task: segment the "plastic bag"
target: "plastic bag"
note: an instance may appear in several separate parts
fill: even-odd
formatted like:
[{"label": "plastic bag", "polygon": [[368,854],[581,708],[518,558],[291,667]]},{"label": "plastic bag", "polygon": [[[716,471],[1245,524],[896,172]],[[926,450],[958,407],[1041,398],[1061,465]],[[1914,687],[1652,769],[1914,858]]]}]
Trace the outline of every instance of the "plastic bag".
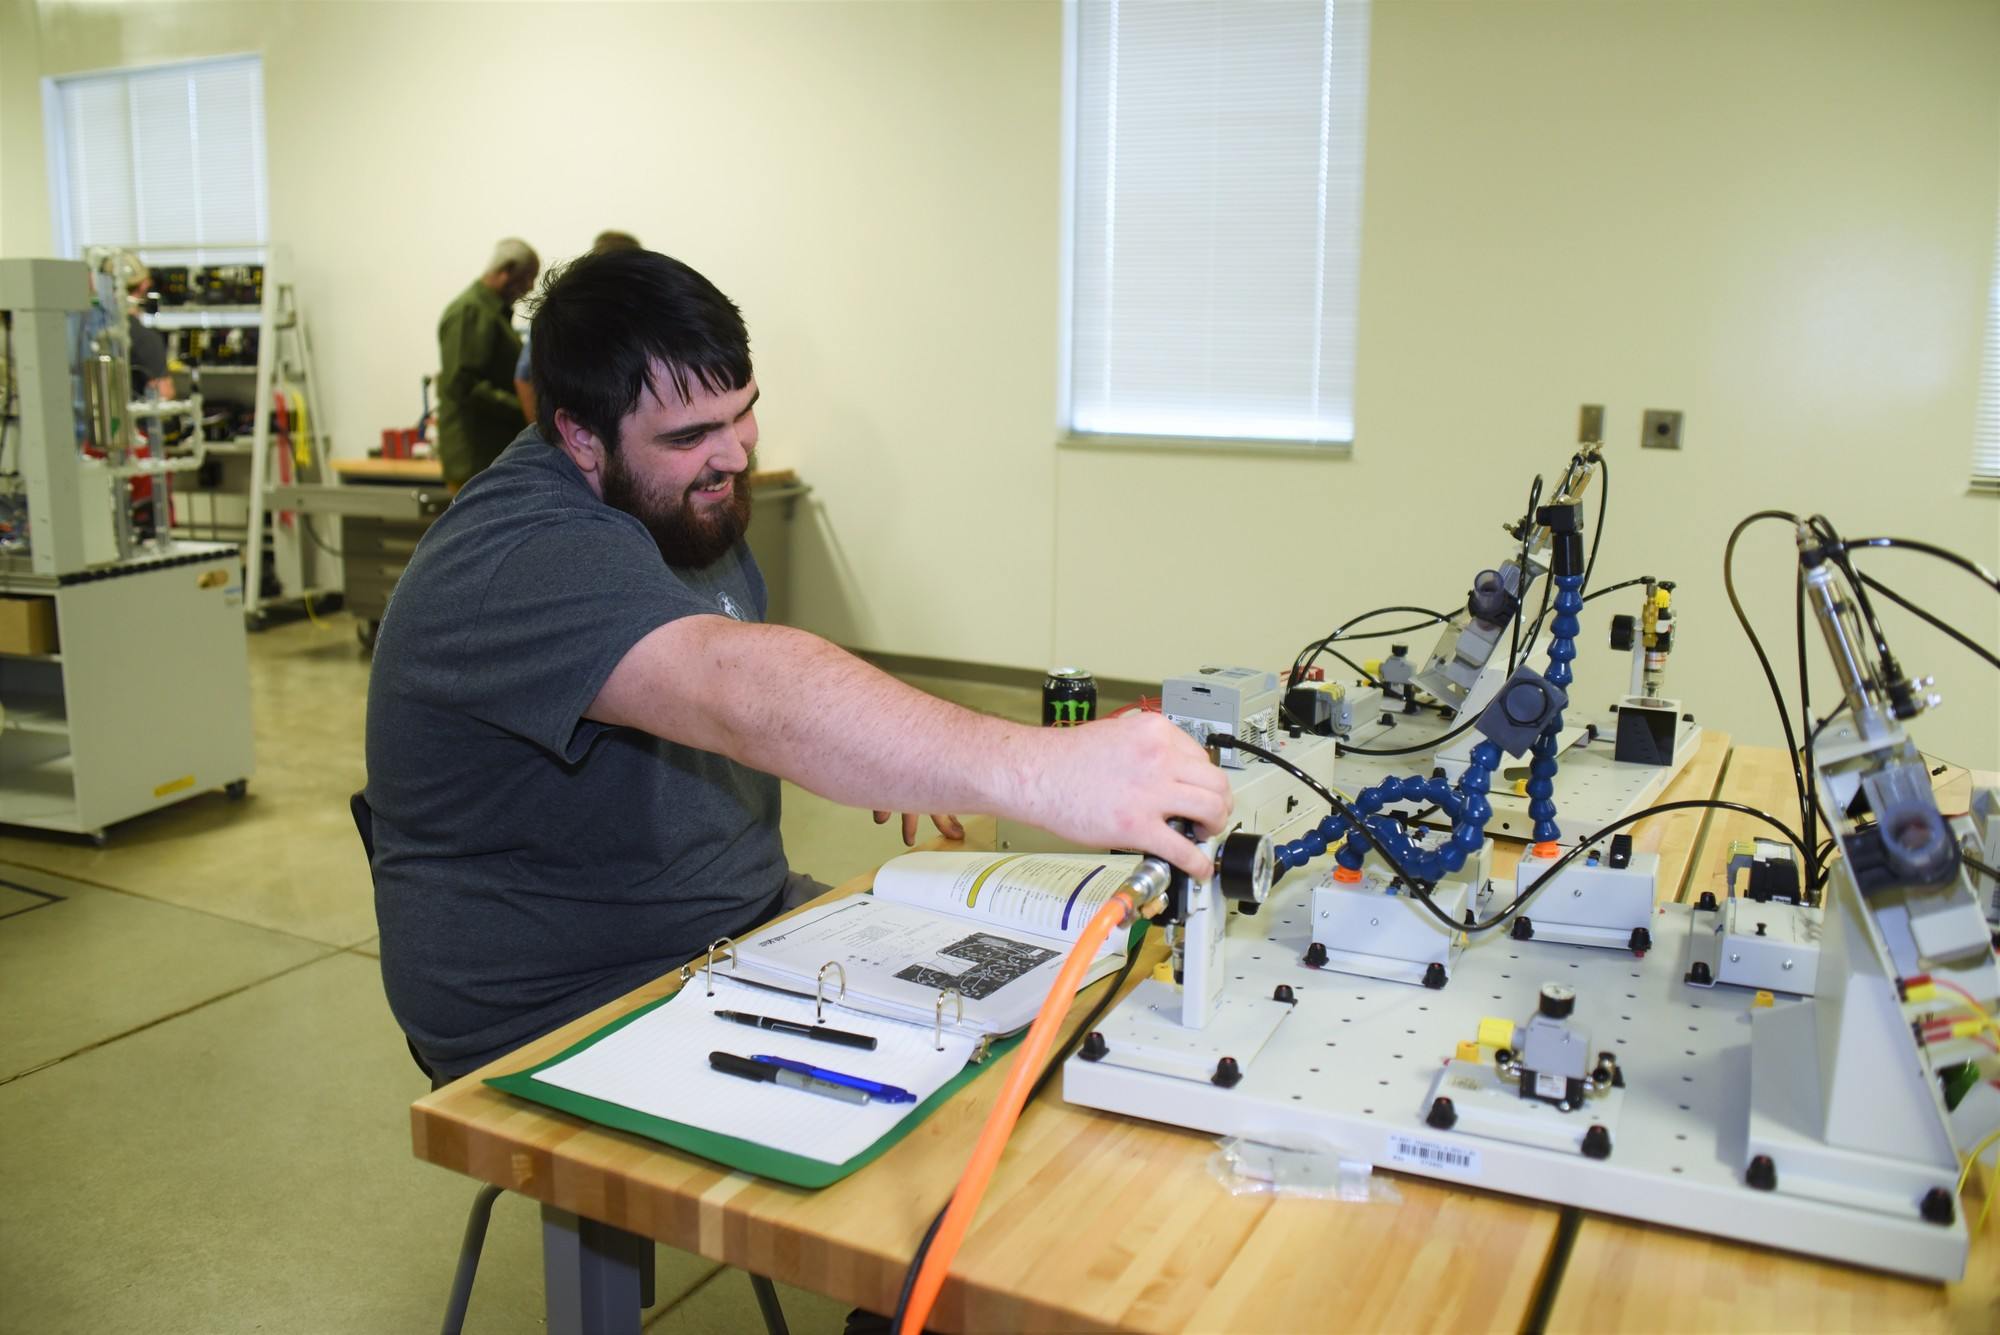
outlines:
[{"label": "plastic bag", "polygon": [[1391,1180],[1376,1175],[1368,1161],[1351,1158],[1334,1147],[1305,1140],[1274,1141],[1232,1136],[1221,1139],[1209,1162],[1210,1173],[1233,1195],[1259,1194],[1355,1202],[1399,1203],[1401,1198]]}]

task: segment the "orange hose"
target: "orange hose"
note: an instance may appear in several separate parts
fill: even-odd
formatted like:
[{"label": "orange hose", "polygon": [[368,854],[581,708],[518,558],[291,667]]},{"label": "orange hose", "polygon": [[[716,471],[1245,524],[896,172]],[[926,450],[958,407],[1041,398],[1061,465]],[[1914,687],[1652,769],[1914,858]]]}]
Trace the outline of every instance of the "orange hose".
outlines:
[{"label": "orange hose", "polygon": [[1058,1029],[1075,998],[1085,971],[1112,928],[1130,919],[1136,908],[1132,892],[1121,888],[1100,907],[1073,946],[1025,1038],[976,1144],[913,1286],[900,1335],[918,1335],[931,1312],[956,1253],[963,1240],[1034,1083],[1048,1057]]}]

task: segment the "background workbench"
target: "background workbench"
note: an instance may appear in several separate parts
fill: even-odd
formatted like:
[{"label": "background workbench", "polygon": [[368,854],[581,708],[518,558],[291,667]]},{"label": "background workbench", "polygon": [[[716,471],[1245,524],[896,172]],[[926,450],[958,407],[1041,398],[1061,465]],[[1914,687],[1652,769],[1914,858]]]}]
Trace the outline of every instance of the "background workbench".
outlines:
[{"label": "background workbench", "polygon": [[[1567,1328],[1780,1328],[1830,1324],[1953,1324],[1991,1315],[1991,1277],[1949,1289],[1409,1177],[1395,1177],[1400,1206],[1230,1196],[1208,1174],[1211,1136],[1072,1107],[1051,1090],[1025,1111],[931,1321],[939,1329],[1279,1330],[1321,1327],[1517,1329],[1547,1320]],[[1001,1082],[997,1070],[977,1079],[871,1167],[817,1193],[777,1185],[495,1093],[479,1077],[530,1066],[680,984],[672,974],[415,1103],[411,1117],[417,1157],[668,1244],[878,1311],[889,1311],[916,1243],[954,1185]],[[1679,900],[1734,834],[1730,824],[1697,810],[1654,817],[1634,827],[1636,846],[1661,853],[1661,900]],[[1769,759],[1755,754],[1736,764],[1725,736],[1711,734],[1662,799],[1758,793],[1782,819],[1789,808],[1789,769],[1779,797],[1764,794]],[[1081,994],[1066,1033],[1109,984]],[[1133,980],[1164,953],[1152,934]],[[1519,848],[1499,846],[1495,873],[1510,871]],[[1990,1236],[1975,1249],[1973,1265],[1993,1266]],[[972,843],[991,836],[990,822],[968,822]],[[873,879],[864,875],[833,893],[855,893]]]}]

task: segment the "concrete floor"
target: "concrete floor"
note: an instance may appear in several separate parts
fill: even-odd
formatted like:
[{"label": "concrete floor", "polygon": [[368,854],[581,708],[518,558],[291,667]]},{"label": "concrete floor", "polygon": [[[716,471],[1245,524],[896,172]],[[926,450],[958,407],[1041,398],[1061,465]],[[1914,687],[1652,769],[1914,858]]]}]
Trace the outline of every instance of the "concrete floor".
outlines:
[{"label": "concrete floor", "polygon": [[[348,617],[279,626],[249,639],[258,769],[242,802],[212,792],[114,828],[109,844],[9,830],[0,833],[0,1332],[367,1333],[430,1329],[438,1322],[474,1184],[411,1157],[406,1106],[426,1088],[384,1003],[374,951],[373,893],[346,803],[364,779],[362,736],[368,668]],[[478,1333],[543,1329],[538,1209],[518,1196],[497,1204],[466,1327]],[[895,829],[787,786],[783,829],[792,865],[833,883],[873,866],[901,848]],[[662,1248],[650,1330],[672,1334],[761,1330],[747,1279],[708,1261]],[[1030,720],[1039,706],[1035,690],[939,681],[917,683],[985,711]],[[845,1307],[780,1285],[792,1330],[803,1333],[840,1331]]]}]

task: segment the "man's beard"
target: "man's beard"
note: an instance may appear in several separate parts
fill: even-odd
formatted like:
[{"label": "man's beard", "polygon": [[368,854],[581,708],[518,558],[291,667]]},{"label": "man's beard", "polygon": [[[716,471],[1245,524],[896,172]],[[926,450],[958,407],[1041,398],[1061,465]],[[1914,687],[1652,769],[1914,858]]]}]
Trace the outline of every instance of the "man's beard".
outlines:
[{"label": "man's beard", "polygon": [[[729,551],[744,534],[750,520],[752,501],[748,470],[734,475],[705,470],[679,497],[667,498],[647,490],[625,466],[618,452],[606,457],[603,479],[603,500],[609,505],[640,520],[649,531],[668,566],[702,569]],[[727,476],[732,478],[731,500],[724,506],[699,509],[689,500],[688,492],[716,483]]]}]

